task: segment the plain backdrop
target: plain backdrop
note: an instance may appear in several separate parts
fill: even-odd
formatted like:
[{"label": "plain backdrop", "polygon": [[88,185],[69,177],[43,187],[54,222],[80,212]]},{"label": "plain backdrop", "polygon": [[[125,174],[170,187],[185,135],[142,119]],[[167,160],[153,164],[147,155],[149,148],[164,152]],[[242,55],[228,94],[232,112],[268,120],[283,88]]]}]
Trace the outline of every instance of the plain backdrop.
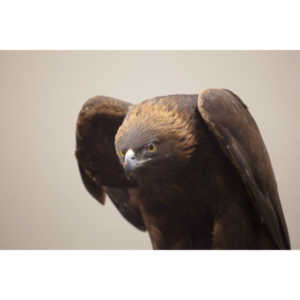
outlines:
[{"label": "plain backdrop", "polygon": [[120,215],[109,200],[103,207],[87,193],[81,181],[74,154],[75,146],[75,126],[78,113],[86,99],[96,95],[106,95],[137,103],[146,98],[177,93],[195,94],[206,88],[227,88],[239,95],[248,106],[260,129],[271,158],[278,184],[282,204],[289,230],[293,249],[300,249],[300,207],[299,198],[300,150],[299,125],[300,102],[298,90],[300,83],[300,51],[289,52],[277,51],[94,51],[1,51],[0,55],[1,143],[0,245],[0,249],[151,249],[151,245],[147,234],[137,230]]}]

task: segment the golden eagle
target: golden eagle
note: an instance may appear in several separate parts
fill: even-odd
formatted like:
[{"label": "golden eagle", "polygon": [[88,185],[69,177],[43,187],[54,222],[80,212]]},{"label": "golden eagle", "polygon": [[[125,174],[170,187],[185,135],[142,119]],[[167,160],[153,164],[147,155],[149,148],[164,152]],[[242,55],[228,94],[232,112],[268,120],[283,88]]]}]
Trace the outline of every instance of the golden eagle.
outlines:
[{"label": "golden eagle", "polygon": [[97,96],[88,100],[84,105],[78,117],[76,139],[76,155],[83,183],[92,196],[104,205],[106,193],[120,212],[128,221],[140,230],[148,231],[154,249],[290,249],[290,243],[287,229],[270,160],[265,146],[256,124],[242,100],[231,91],[223,89],[207,89],[198,95],[171,95],[149,99],[135,105],[111,97]]}]

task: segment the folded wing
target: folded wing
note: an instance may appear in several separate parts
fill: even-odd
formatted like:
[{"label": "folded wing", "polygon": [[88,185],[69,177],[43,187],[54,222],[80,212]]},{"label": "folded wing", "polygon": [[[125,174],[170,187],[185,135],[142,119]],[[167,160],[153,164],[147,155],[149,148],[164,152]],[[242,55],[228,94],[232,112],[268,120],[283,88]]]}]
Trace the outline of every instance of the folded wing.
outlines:
[{"label": "folded wing", "polygon": [[258,128],[255,122],[244,103],[234,94],[231,91],[219,89],[208,89],[200,94],[198,100],[198,108],[201,115],[223,151],[229,160],[236,169],[243,182],[244,185],[251,198],[251,202],[261,220],[265,223],[268,230],[275,242],[280,249],[290,249],[290,244],[287,227],[283,213],[277,189],[277,186],[269,157]]},{"label": "folded wing", "polygon": [[135,185],[127,180],[122,167],[115,152],[114,142],[114,138],[117,131],[129,109],[130,103],[113,98],[101,96],[97,96],[90,99],[85,103],[80,112],[77,123],[76,140],[76,156],[82,180],[86,188],[92,196],[102,204],[105,202],[105,194],[108,194],[114,204],[123,216],[133,225],[141,230],[145,230],[145,226],[138,207],[132,195],[135,188]]}]

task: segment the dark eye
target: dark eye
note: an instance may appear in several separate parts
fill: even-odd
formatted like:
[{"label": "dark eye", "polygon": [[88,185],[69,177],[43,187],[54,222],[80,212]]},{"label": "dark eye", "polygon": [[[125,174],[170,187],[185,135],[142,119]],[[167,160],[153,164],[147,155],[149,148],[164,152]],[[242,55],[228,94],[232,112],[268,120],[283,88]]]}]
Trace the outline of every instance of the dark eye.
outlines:
[{"label": "dark eye", "polygon": [[153,143],[149,143],[151,144],[148,144],[146,149],[147,149],[148,152],[156,152],[157,150],[157,146]]}]

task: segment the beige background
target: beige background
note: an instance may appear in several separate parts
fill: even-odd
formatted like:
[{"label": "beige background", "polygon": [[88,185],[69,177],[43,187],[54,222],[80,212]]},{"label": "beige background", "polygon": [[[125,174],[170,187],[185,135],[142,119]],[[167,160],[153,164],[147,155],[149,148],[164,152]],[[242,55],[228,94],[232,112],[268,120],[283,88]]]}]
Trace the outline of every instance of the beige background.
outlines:
[{"label": "beige background", "polygon": [[108,95],[136,103],[148,97],[177,93],[196,93],[208,87],[227,88],[239,95],[249,107],[260,128],[272,160],[279,187],[280,194],[290,233],[293,249],[300,248],[299,160],[300,156],[299,122],[300,104],[299,94],[300,76],[300,52],[246,52],[203,51],[113,52],[45,52],[27,51],[7,52],[1,51],[0,56],[1,142],[1,158],[0,241],[0,249],[151,249],[147,234],[140,232],[124,220],[109,201],[103,208],[89,195],[82,185],[74,156],[75,140],[75,124],[78,112],[86,99],[95,95]]}]

